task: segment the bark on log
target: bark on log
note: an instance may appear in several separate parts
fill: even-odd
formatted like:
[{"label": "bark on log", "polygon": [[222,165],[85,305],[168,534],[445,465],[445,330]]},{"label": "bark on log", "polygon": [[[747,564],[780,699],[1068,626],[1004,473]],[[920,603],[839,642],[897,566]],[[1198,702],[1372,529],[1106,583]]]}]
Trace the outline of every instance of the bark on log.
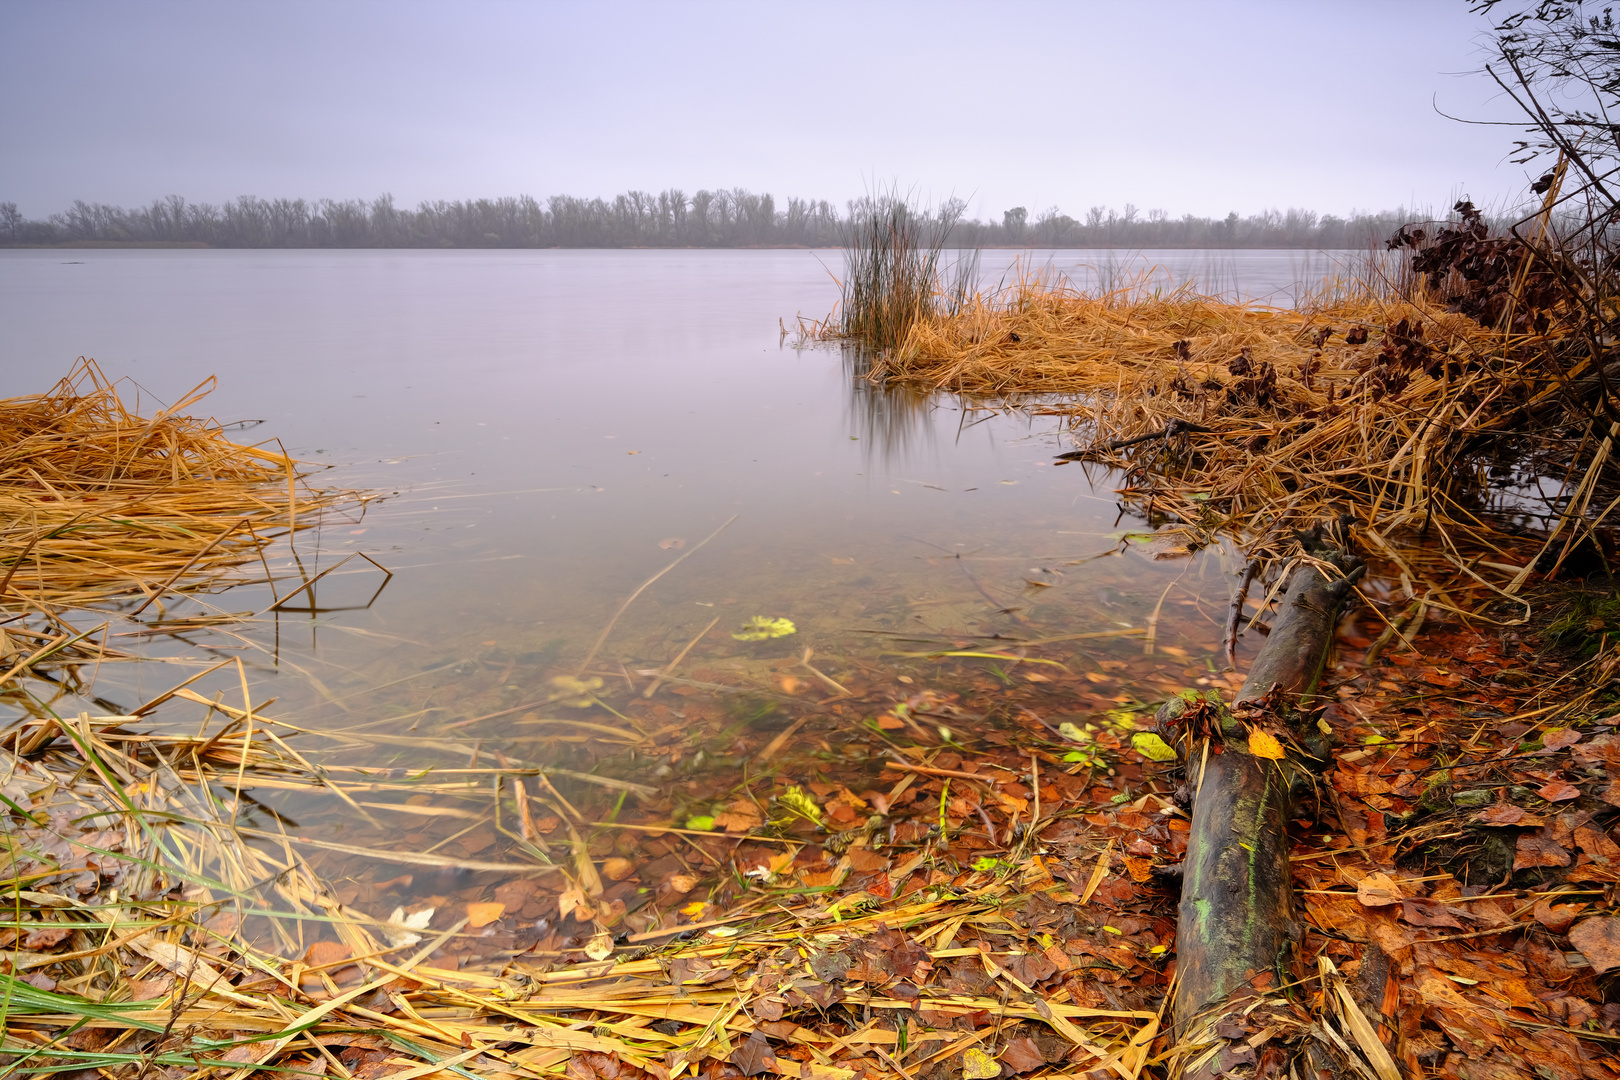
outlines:
[{"label": "bark on log", "polygon": [[1215,1077],[1232,1070],[1265,1073],[1267,1046],[1249,1047],[1233,1018],[1251,1006],[1254,998],[1294,980],[1293,946],[1300,936],[1294,918],[1286,828],[1295,787],[1310,776],[1307,763],[1258,757],[1249,752],[1245,719],[1260,720],[1273,729],[1287,728],[1296,743],[1319,755],[1324,744],[1320,734],[1295,723],[1298,702],[1315,691],[1344,601],[1361,569],[1356,559],[1338,552],[1318,552],[1318,559],[1338,569],[1340,576],[1327,577],[1314,565],[1304,564],[1294,573],[1269,636],[1231,708],[1205,706],[1196,722],[1188,702],[1167,709],[1162,719],[1173,723],[1178,711],[1187,725],[1184,742],[1189,784],[1195,792],[1178,921],[1176,994],[1173,1011],[1177,1042],[1206,1047],[1192,1055],[1186,1076]]}]

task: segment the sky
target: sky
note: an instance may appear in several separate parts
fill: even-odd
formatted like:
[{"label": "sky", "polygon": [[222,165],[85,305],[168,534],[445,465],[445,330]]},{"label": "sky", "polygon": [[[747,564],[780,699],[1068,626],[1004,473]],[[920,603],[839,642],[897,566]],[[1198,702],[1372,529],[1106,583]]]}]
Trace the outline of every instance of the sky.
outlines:
[{"label": "sky", "polygon": [[1507,162],[1515,128],[1455,121],[1513,121],[1513,107],[1480,71],[1485,21],[1463,0],[1153,0],[964,3],[887,0],[792,2],[541,2],[401,0],[3,0],[0,4],[0,199],[39,219],[81,200],[135,206],[171,194],[213,203],[238,197],[369,198],[392,192],[398,203],[522,194],[608,196],[627,190],[738,188],[841,202],[892,185],[930,202],[961,196],[975,218],[996,219],[1012,205],[1081,215],[1093,205],[1216,216],[1298,206],[1326,213],[1447,205],[1462,193],[1493,206],[1518,201],[1536,168]]}]

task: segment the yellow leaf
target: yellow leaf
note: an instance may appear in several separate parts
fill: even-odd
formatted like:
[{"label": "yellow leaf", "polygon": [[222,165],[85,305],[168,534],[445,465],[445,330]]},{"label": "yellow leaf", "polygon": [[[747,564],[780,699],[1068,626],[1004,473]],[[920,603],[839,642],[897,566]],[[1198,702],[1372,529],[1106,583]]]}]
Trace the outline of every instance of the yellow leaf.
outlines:
[{"label": "yellow leaf", "polygon": [[474,902],[466,905],[469,926],[473,928],[480,928],[489,924],[500,918],[505,910],[505,904],[497,902]]},{"label": "yellow leaf", "polygon": [[705,902],[701,901],[694,901],[683,906],[679,910],[679,914],[690,919],[696,919],[703,914],[707,906]]},{"label": "yellow leaf", "polygon": [[962,1075],[965,1080],[990,1080],[990,1078],[999,1077],[1002,1071],[1000,1062],[981,1049],[974,1047],[963,1051],[963,1068]]},{"label": "yellow leaf", "polygon": [[730,635],[735,639],[741,641],[761,641],[797,633],[795,623],[785,618],[764,616],[751,617],[741,630]]},{"label": "yellow leaf", "polygon": [[1158,735],[1150,732],[1136,732],[1131,739],[1132,747],[1139,753],[1153,761],[1173,761],[1178,756],[1175,750]]},{"label": "yellow leaf", "polygon": [[591,677],[584,679],[564,675],[554,677],[549,680],[552,687],[557,691],[559,703],[569,707],[586,708],[595,702],[594,692],[603,686],[603,680],[599,677]]},{"label": "yellow leaf", "polygon": [[1287,754],[1280,742],[1274,736],[1260,728],[1256,727],[1250,729],[1248,744],[1249,752],[1257,757],[1273,760],[1283,760]]}]

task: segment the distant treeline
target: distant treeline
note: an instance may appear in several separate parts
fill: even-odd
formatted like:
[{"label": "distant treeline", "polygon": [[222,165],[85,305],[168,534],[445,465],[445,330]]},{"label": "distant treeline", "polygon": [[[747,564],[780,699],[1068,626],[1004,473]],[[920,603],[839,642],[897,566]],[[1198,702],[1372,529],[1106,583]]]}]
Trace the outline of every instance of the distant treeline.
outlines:
[{"label": "distant treeline", "polygon": [[[422,202],[414,210],[397,207],[391,194],[369,201],[263,199],[248,195],[223,204],[193,203],[175,195],[135,209],[76,201],[70,209],[39,222],[22,217],[14,203],[0,203],[0,245],[113,244],[178,244],[230,248],[543,248],[840,246],[862,200],[849,201],[841,211],[830,202],[792,198],[780,206],[773,196],[740,189],[686,192],[672,189],[655,194],[635,190],[609,199],[554,196],[543,202],[528,196],[448,202]],[[1381,241],[1417,215],[1400,210],[1338,217],[1296,209],[1222,218],[1171,217],[1165,211],[1093,207],[1078,219],[1053,208],[1032,216],[1022,206],[1003,212],[1001,221],[963,220],[961,200],[950,200],[928,216],[955,220],[949,247],[1231,248],[1359,249]]]}]

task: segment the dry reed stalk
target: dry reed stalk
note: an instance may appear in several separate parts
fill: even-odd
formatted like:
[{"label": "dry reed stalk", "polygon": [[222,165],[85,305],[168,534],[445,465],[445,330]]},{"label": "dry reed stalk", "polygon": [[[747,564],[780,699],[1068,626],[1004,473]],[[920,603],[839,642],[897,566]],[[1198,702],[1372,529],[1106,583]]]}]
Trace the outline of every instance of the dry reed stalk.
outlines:
[{"label": "dry reed stalk", "polygon": [[[1467,456],[1471,446],[1522,427],[1525,411],[1557,390],[1548,361],[1554,337],[1509,336],[1427,301],[1420,286],[1401,299],[1380,282],[1337,284],[1293,310],[1234,303],[1199,295],[1190,287],[1152,293],[1141,283],[1104,295],[1083,294],[1059,278],[1033,275],[998,296],[976,295],[951,312],[940,309],[914,321],[898,346],[870,357],[870,380],[989,397],[1034,397],[1042,413],[1068,415],[1080,450],[1070,456],[1117,467],[1126,477],[1119,494],[1157,524],[1177,524],[1197,547],[1231,535],[1252,555],[1273,566],[1291,539],[1288,527],[1348,516],[1385,536],[1415,530],[1451,532],[1488,545],[1490,486]],[[1439,584],[1458,582],[1457,568],[1429,563]]]},{"label": "dry reed stalk", "polygon": [[94,361],[82,359],[47,393],[0,401],[0,609],[55,610],[87,607],[139,593],[142,608],[161,601],[165,593],[245,579],[238,569],[280,536],[318,524],[322,513],[347,500],[365,504],[365,495],[310,488],[298,463],[285,454],[232,442],[218,423],[182,415],[212,388],[212,378],[170,407],[148,418],[135,414]]}]

